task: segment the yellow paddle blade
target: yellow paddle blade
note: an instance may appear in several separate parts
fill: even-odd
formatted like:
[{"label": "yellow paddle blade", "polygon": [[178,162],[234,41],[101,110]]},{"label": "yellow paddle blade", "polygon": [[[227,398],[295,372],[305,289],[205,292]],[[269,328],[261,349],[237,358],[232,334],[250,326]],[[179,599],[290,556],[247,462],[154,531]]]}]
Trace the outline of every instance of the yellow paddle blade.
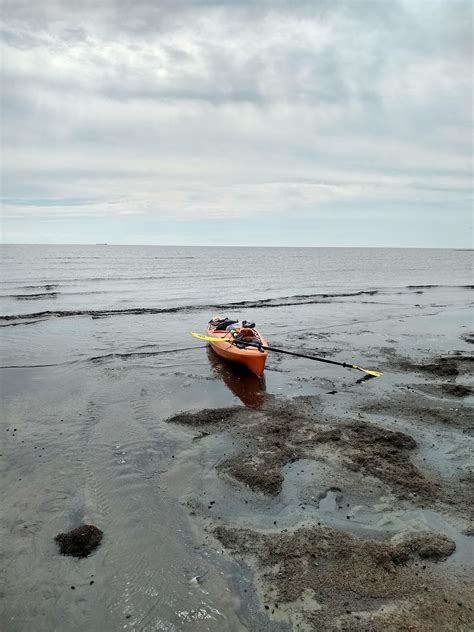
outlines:
[{"label": "yellow paddle blade", "polygon": [[355,369],[359,370],[371,376],[375,377],[379,377],[383,375],[383,373],[378,371],[372,370],[368,370],[363,368],[356,365],[352,365],[352,368]]},{"label": "yellow paddle blade", "polygon": [[233,339],[231,338],[227,338],[213,337],[200,334],[191,331],[191,335],[196,338],[200,340],[215,342],[224,342],[233,343]]}]

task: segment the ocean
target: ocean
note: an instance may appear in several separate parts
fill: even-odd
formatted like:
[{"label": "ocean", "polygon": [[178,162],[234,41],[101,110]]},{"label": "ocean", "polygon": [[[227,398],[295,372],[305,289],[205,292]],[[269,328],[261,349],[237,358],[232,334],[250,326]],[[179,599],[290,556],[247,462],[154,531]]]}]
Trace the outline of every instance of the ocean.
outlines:
[{"label": "ocean", "polygon": [[[3,475],[0,524],[5,551],[2,630],[184,630],[283,630],[289,627],[266,618],[252,583],[252,572],[204,540],[202,529],[191,517],[196,497],[207,505],[236,492],[213,469],[230,447],[228,439],[208,437],[206,443],[196,440],[195,431],[166,422],[172,414],[237,405],[257,412],[263,402],[344,392],[342,399],[328,394],[331,415],[354,415],[352,397],[383,398],[414,381],[402,368],[401,357],[419,361],[437,354],[466,353],[470,348],[467,336],[472,329],[472,251],[417,249],[286,248],[123,246],[99,245],[5,245],[1,247],[0,301],[2,418],[0,463]],[[360,384],[360,374],[298,358],[270,354],[264,381],[231,369],[191,336],[190,331],[205,332],[208,320],[215,314],[255,321],[270,345],[384,370],[384,378]],[[274,520],[291,529],[301,508],[248,495],[244,509],[230,502],[215,519],[270,529]],[[104,530],[104,543],[93,556],[79,562],[58,555],[53,536],[83,522],[91,522]],[[459,465],[459,453],[455,465],[438,454],[436,459],[448,469]],[[319,520],[336,520],[320,508]]]},{"label": "ocean", "polygon": [[79,312],[115,310],[118,314],[144,309],[152,313],[208,310],[218,308],[239,309],[234,303],[244,301],[244,307],[264,307],[266,300],[272,306],[282,302],[309,302],[325,293],[333,294],[374,290],[402,289],[415,285],[464,285],[472,283],[472,252],[462,250],[327,248],[274,248],[134,246],[79,245],[55,246],[9,245],[1,248],[2,270],[0,308],[2,315],[15,315],[41,312],[60,312],[63,316]]}]

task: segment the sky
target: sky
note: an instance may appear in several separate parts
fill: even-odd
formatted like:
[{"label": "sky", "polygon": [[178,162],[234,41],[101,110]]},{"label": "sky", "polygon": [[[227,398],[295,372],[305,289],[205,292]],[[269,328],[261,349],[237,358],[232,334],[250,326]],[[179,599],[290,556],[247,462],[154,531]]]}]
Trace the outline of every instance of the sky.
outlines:
[{"label": "sky", "polygon": [[220,245],[420,247],[473,248],[472,215],[473,5],[468,0],[2,0],[1,151],[2,239],[4,243],[91,243]]}]

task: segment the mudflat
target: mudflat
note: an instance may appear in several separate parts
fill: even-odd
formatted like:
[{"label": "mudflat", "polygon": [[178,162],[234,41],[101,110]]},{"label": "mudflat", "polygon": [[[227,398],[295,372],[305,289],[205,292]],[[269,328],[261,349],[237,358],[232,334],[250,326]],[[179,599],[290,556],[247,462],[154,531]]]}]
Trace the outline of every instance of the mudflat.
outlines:
[{"label": "mudflat", "polygon": [[[441,564],[455,553],[457,545],[469,551],[467,539],[471,532],[472,482],[467,474],[449,477],[416,463],[417,442],[410,434],[397,430],[397,420],[410,417],[410,399],[401,413],[397,402],[384,404],[384,422],[374,423],[355,409],[352,421],[327,412],[323,395],[297,397],[286,402],[269,396],[259,411],[233,407],[178,414],[167,420],[202,432],[193,438],[203,444],[213,435],[227,435],[233,448],[214,465],[218,476],[227,481],[229,489],[225,499],[209,500],[209,489],[186,499],[189,510],[202,521],[210,546],[220,546],[254,570],[261,605],[275,620],[289,622],[294,629],[329,630],[401,630],[468,629],[473,621],[472,594],[464,577],[465,569]],[[232,507],[232,497],[245,496],[246,511],[243,519]],[[429,406],[424,416],[418,416],[419,408],[412,410],[419,424],[432,424]],[[250,512],[257,528],[247,528]],[[439,528],[445,518],[450,529]],[[458,525],[459,532],[454,534],[452,524]],[[470,418],[463,417],[466,429]],[[406,513],[413,517],[405,523]]]},{"label": "mudflat", "polygon": [[[426,352],[420,335],[416,352],[411,358],[392,347],[380,346],[369,353],[385,373],[380,380],[350,382],[345,374],[343,387],[337,390],[337,375],[324,391],[318,383],[318,394],[286,397],[267,394],[258,407],[238,406],[187,411],[171,416],[166,422],[190,429],[200,449],[195,454],[206,489],[197,486],[186,492],[186,506],[205,532],[207,544],[251,570],[259,603],[270,619],[295,630],[347,631],[406,630],[470,630],[474,624],[473,580],[474,489],[472,467],[472,367],[471,336],[462,333],[455,348],[443,348],[441,335],[437,336],[437,354]],[[329,340],[342,336],[340,332],[324,336],[326,357],[331,355]],[[393,335],[410,336],[410,328],[404,325]],[[215,440],[221,441],[222,453],[216,458]],[[306,341],[312,332],[301,332],[297,338]],[[300,376],[298,383],[309,384],[313,378]]]}]

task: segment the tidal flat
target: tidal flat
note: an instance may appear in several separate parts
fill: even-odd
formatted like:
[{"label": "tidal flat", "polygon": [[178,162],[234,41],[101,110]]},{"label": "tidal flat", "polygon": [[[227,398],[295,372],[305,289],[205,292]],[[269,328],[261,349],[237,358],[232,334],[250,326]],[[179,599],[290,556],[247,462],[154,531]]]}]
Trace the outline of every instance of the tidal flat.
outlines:
[{"label": "tidal flat", "polygon": [[[80,314],[3,320],[1,453],[2,630],[228,630],[467,631],[473,628],[473,403],[472,288],[464,286],[419,287],[317,298],[317,302],[254,307],[252,312],[270,344],[383,371],[383,377],[366,380],[359,372],[275,354],[270,356],[263,381],[221,362],[208,348],[193,341],[188,332],[205,327],[207,312],[105,315]],[[85,524],[94,525],[104,533],[99,547],[81,560],[61,555],[54,537]]]}]

